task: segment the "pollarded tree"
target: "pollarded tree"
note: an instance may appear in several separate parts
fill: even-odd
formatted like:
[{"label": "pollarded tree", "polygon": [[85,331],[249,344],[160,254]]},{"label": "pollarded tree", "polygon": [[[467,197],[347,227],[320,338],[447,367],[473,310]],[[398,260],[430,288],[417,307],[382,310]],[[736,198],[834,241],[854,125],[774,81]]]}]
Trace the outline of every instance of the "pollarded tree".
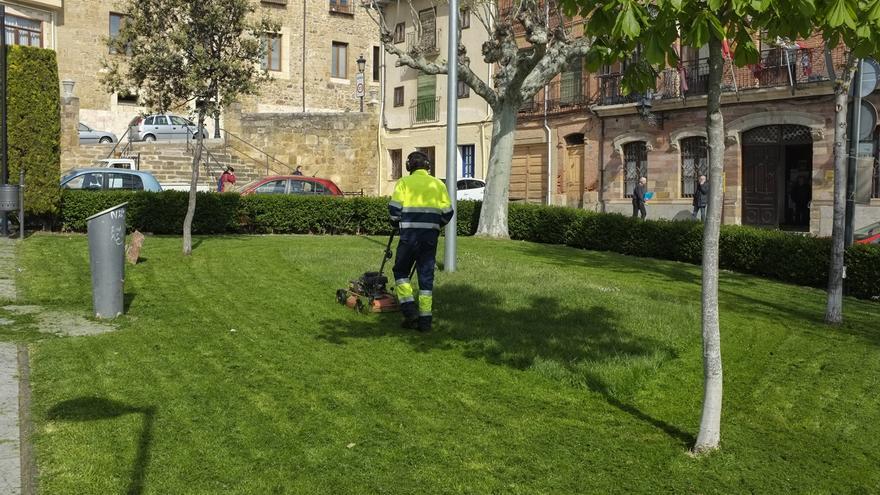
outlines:
[{"label": "pollarded tree", "polygon": [[[697,454],[717,449],[719,444],[722,401],[722,369],[718,298],[718,268],[722,197],[721,188],[725,142],[721,102],[723,67],[722,47],[725,40],[733,40],[734,62],[738,67],[757,62],[758,55],[753,36],[763,30],[770,39],[806,37],[819,30],[833,47],[841,40],[860,52],[873,52],[879,31],[880,0],[868,3],[851,0],[625,0],[564,0],[569,13],[577,13],[587,20],[586,30],[595,40],[587,58],[588,68],[628,58],[631,62],[624,74],[624,90],[643,91],[654,87],[660,69],[677,64],[676,41],[691,47],[709,46],[706,131],[709,151],[709,175],[710,189],[707,216],[703,231],[702,282],[702,330],[704,377],[704,399],[699,432],[694,449]],[[844,157],[842,145],[845,126],[839,123],[835,131],[836,164]],[[835,185],[836,190],[842,173],[838,170]],[[847,85],[837,82],[837,93]],[[838,102],[838,121],[842,114]],[[633,60],[632,53],[642,54]]]},{"label": "pollarded tree", "polygon": [[163,112],[176,105],[196,102],[198,133],[196,150],[193,157],[189,201],[183,227],[183,254],[190,255],[192,248],[191,232],[196,203],[196,190],[203,147],[203,132],[206,115],[213,115],[243,95],[254,94],[262,82],[268,79],[268,73],[260,68],[265,52],[263,39],[267,33],[277,31],[278,25],[265,18],[256,18],[253,1],[247,0],[218,0],[202,1],[174,0],[126,0],[121,9],[125,19],[117,36],[107,41],[112,51],[126,56],[105,61],[106,75],[103,81],[110,92],[137,88],[142,102],[154,111]]},{"label": "pollarded tree", "polygon": [[[481,55],[484,61],[497,67],[492,81],[484,81],[468,67],[469,55],[458,34],[458,78],[486,101],[493,110],[492,122],[493,126],[486,185],[477,234],[497,238],[508,238],[508,212],[509,190],[517,114],[523,103],[530,100],[571,62],[585,55],[590,47],[590,40],[579,35],[580,21],[566,20],[557,2],[540,2],[536,0],[513,0],[500,9],[495,1],[462,2],[479,21],[489,35],[482,47]],[[397,57],[397,66],[406,66],[428,74],[448,74],[448,61],[442,60],[435,62],[428,60],[425,47],[416,44],[405,51],[395,46],[392,32],[386,22],[385,9],[389,8],[374,1],[369,11],[379,25],[381,38],[385,51]],[[417,12],[410,0],[389,4],[410,9],[415,26],[419,26]]]}]

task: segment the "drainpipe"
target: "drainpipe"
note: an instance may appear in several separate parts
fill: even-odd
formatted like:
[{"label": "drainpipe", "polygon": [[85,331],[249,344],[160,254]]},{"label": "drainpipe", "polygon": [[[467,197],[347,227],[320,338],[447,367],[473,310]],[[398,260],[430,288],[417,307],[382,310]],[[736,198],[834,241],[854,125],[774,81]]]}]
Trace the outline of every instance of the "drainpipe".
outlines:
[{"label": "drainpipe", "polygon": [[303,0],[303,21],[302,44],[302,71],[301,75],[302,79],[302,112],[306,113],[306,51],[307,9],[307,0]]},{"label": "drainpipe", "polygon": [[382,142],[383,133],[386,127],[385,112],[385,96],[386,74],[385,47],[380,45],[380,90],[379,94],[380,100],[380,112],[379,114],[380,124],[377,129],[378,163],[379,165],[377,173],[377,195],[382,196],[381,188],[383,173],[383,165],[386,161]]},{"label": "drainpipe", "polygon": [[[547,206],[552,205],[552,165],[553,161],[552,156],[552,151],[551,130],[548,124],[549,88],[549,81],[544,88],[544,127],[547,143],[547,155],[548,159],[547,168]],[[549,2],[545,2],[545,14],[546,24],[549,29],[550,24]]]}]

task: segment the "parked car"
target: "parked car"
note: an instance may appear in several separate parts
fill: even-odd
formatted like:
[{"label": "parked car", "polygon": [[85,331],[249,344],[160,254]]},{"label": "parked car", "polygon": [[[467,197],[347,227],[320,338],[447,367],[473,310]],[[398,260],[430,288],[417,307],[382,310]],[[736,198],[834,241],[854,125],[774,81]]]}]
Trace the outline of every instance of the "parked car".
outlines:
[{"label": "parked car", "polygon": [[249,184],[244,187],[241,192],[242,195],[257,194],[287,194],[310,195],[321,195],[342,196],[343,192],[332,180],[314,177],[296,176],[290,176],[271,176],[260,179]]},{"label": "parked car", "polygon": [[484,197],[485,187],[485,183],[482,179],[468,178],[464,178],[457,181],[457,200],[467,200],[482,201]]},{"label": "parked car", "polygon": [[[156,115],[138,116],[133,119],[129,126],[130,139],[134,141],[181,140],[192,139],[198,137],[197,125],[190,120],[180,116],[169,114],[154,114]],[[208,138],[208,133],[203,127],[201,130],[203,138]]]},{"label": "parked car", "polygon": [[859,244],[880,244],[880,222],[873,223],[874,224],[861,228],[854,232],[854,243]]},{"label": "parked car", "polygon": [[79,140],[81,144],[94,144],[99,143],[103,144],[108,143],[114,143],[118,141],[117,136],[112,132],[96,130],[80,122],[78,125],[78,130]]},{"label": "parked car", "polygon": [[73,170],[61,179],[61,188],[66,189],[93,190],[127,190],[160,192],[162,188],[154,176],[149,172],[133,170],[98,168]]}]

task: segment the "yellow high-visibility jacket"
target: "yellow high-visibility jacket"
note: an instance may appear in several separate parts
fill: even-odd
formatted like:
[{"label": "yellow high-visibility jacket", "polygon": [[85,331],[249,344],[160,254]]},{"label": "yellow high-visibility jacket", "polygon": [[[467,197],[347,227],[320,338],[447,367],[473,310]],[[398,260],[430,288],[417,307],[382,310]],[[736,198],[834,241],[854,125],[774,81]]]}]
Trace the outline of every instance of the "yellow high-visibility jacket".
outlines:
[{"label": "yellow high-visibility jacket", "polygon": [[426,170],[418,169],[409,176],[400,179],[397,183],[388,207],[391,220],[399,223],[400,231],[400,237],[404,239],[411,236],[417,236],[422,232],[437,232],[450,221],[453,215],[453,211],[445,183],[430,175]]}]

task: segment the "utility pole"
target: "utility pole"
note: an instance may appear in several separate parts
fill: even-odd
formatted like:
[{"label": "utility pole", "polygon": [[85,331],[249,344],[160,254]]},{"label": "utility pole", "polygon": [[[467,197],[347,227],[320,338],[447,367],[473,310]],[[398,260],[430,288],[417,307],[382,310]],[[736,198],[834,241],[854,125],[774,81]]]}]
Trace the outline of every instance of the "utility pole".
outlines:
[{"label": "utility pole", "polygon": [[[7,131],[7,60],[6,54],[7,53],[5,23],[6,18],[5,11],[5,6],[0,5],[0,185],[6,185],[8,182],[8,154]],[[7,237],[9,233],[8,218],[8,212],[3,211],[0,221],[0,234]]]},{"label": "utility pole", "polygon": [[446,227],[445,238],[444,271],[449,272],[456,272],[457,228],[457,183],[458,149],[457,145],[458,85],[457,69],[458,61],[458,26],[459,0],[449,0],[448,43],[447,111],[446,184],[454,213],[452,219]]},{"label": "utility pole", "polygon": [[864,61],[860,58],[853,83],[852,111],[849,126],[850,149],[847,166],[846,195],[845,223],[844,246],[848,247],[852,245],[854,240],[854,226],[855,206],[856,172],[860,138],[862,95],[862,78]]}]

